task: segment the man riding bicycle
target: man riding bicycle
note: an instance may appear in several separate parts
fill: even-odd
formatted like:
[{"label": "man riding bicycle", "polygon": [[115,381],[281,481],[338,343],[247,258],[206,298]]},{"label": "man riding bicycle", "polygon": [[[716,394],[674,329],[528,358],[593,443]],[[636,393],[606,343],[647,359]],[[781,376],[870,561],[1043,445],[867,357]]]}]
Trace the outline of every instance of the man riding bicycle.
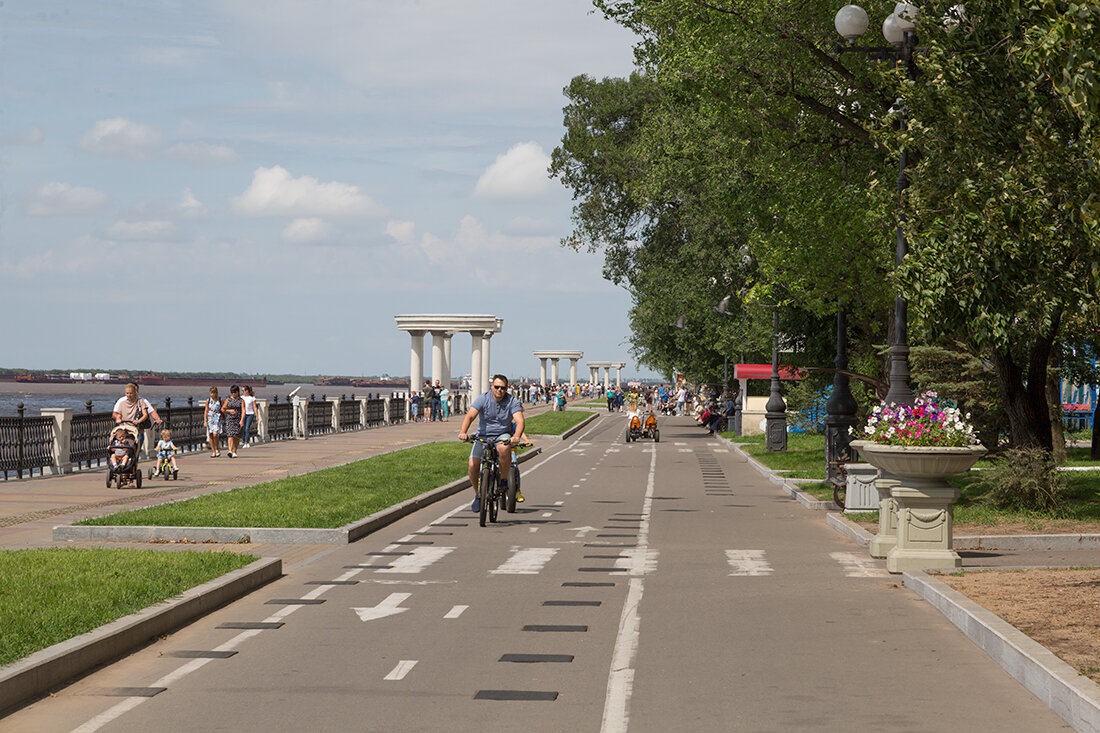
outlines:
[{"label": "man riding bicycle", "polygon": [[[498,374],[493,377],[490,390],[477,397],[464,417],[457,437],[464,442],[468,439],[468,431],[474,419],[478,419],[478,437],[494,442],[499,455],[501,483],[505,483],[511,466],[511,447],[519,442],[524,430],[524,416],[521,402],[508,392],[508,379],[503,375]],[[479,485],[479,472],[485,449],[485,443],[475,442],[472,447],[468,465],[470,478],[474,492],[473,512],[480,512]],[[517,493],[517,501],[523,500]]]}]

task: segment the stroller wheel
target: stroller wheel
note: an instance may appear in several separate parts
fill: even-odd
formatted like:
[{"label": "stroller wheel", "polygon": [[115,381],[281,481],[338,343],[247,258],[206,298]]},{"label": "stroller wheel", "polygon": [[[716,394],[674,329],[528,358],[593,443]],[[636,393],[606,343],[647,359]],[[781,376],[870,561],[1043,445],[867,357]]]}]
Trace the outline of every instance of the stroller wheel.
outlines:
[{"label": "stroller wheel", "polygon": [[174,470],[172,476],[173,480],[178,480],[178,470]]},{"label": "stroller wheel", "polygon": [[149,471],[148,478],[151,480],[154,476],[155,474],[154,469],[150,469]]},{"label": "stroller wheel", "polygon": [[106,480],[106,488],[110,488],[113,481],[114,477],[113,471],[109,468]]},{"label": "stroller wheel", "polygon": [[137,469],[134,476],[136,488],[140,489],[142,484],[142,473],[140,469]]}]

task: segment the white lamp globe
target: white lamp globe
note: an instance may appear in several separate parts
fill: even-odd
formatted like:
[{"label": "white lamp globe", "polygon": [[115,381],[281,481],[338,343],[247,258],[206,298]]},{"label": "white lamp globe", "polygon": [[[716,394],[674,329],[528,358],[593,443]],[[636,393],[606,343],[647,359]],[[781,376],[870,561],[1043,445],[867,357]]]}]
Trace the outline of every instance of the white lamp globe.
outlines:
[{"label": "white lamp globe", "polygon": [[835,28],[840,35],[850,42],[854,41],[866,31],[869,24],[868,14],[860,6],[854,5],[846,5],[837,12],[834,21]]},{"label": "white lamp globe", "polygon": [[916,5],[903,1],[896,4],[893,14],[897,17],[901,25],[902,31],[911,31],[915,30],[915,20],[919,11]]},{"label": "white lamp globe", "polygon": [[896,15],[890,14],[884,21],[882,25],[882,33],[888,42],[895,45],[900,45],[904,39],[904,30],[901,22]]}]

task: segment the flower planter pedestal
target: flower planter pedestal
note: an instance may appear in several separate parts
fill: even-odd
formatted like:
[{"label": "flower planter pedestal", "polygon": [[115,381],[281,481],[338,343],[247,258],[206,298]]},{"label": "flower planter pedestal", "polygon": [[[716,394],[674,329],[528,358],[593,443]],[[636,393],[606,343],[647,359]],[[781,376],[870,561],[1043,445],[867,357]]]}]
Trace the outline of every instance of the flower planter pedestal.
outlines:
[{"label": "flower planter pedestal", "polygon": [[885,500],[880,501],[880,534],[872,544],[872,557],[885,548],[891,514],[896,524],[895,545],[886,552],[887,570],[893,573],[930,568],[939,569],[953,569],[961,566],[961,559],[953,549],[953,505],[959,497],[959,490],[947,483],[946,478],[967,471],[986,451],[981,446],[950,447],[895,446],[872,443],[868,441],[854,441],[851,446],[858,450],[864,459],[885,473],[875,484],[881,496],[885,488],[897,512],[891,511]]},{"label": "flower planter pedestal", "polygon": [[892,488],[899,484],[899,479],[889,474],[884,473],[873,482],[879,498],[878,504],[879,518],[878,530],[869,547],[869,552],[872,557],[881,559],[886,558],[888,554],[897,545],[897,530],[898,522],[897,505],[891,494]]}]

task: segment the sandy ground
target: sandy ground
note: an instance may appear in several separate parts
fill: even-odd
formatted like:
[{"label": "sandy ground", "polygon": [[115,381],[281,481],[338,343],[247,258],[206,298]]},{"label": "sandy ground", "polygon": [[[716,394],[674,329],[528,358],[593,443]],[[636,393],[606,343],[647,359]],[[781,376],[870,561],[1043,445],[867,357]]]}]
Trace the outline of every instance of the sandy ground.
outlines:
[{"label": "sandy ground", "polygon": [[1037,569],[1024,571],[994,570],[939,576],[945,583],[1001,618],[1053,652],[1071,666],[1094,681],[1100,683],[1100,569]]}]

